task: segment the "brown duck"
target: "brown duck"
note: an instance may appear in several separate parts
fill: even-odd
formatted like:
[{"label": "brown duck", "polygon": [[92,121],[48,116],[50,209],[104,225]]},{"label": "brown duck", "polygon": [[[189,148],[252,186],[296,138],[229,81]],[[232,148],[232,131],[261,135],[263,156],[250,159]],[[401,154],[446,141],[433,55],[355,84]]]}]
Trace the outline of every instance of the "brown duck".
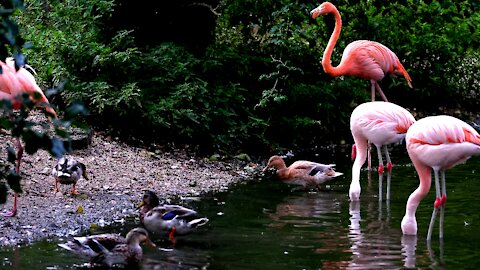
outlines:
[{"label": "brown duck", "polygon": [[263,171],[273,168],[276,169],[276,176],[284,183],[303,186],[307,190],[310,188],[314,187],[320,190],[320,185],[334,178],[343,174],[344,173],[336,172],[333,168],[335,164],[329,164],[327,165],[309,161],[302,160],[296,161],[287,167],[282,157],[278,156],[272,156]]}]

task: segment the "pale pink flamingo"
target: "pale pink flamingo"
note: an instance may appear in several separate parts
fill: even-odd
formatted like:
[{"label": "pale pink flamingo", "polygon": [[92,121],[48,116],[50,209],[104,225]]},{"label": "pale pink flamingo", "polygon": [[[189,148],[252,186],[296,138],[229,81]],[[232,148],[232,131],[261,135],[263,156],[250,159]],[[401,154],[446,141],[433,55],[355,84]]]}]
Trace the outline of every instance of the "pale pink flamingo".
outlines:
[{"label": "pale pink flamingo", "polygon": [[[387,161],[387,169],[390,173],[392,165],[387,146],[386,145],[399,142],[405,138],[405,135],[410,126],[416,121],[413,115],[405,109],[393,103],[378,101],[374,101],[361,104],[354,109],[351,115],[350,122],[350,127],[355,144],[352,152],[352,156],[355,160],[352,169],[352,181],[350,187],[349,194],[350,200],[354,201],[359,200],[361,190],[360,183],[360,171],[366,159],[367,153],[368,141],[376,145],[379,162],[378,172],[383,175],[384,169],[381,148],[383,145]],[[387,181],[387,200],[390,200],[390,185]]]},{"label": "pale pink flamingo", "polygon": [[322,63],[323,68],[326,73],[334,77],[345,75],[358,77],[371,81],[371,87],[372,101],[375,101],[375,88],[384,101],[388,101],[380,87],[378,81],[382,80],[386,74],[394,76],[404,76],[408,84],[412,89],[411,78],[395,54],[387,47],[377,42],[366,40],[359,40],[348,44],[344,51],[340,64],[336,67],[331,66],[331,56],[335,45],[340,35],[342,24],[340,13],[334,5],[329,2],[325,2],[310,12],[311,17],[315,19],[320,15],[332,13],[335,19],[335,27],[332,35],[324,52]]},{"label": "pale pink flamingo", "polygon": [[315,187],[320,191],[320,184],[321,184],[343,174],[335,171],[333,167],[336,165],[330,164],[327,165],[309,161],[301,160],[296,161],[287,167],[282,157],[276,155],[271,157],[270,157],[266,167],[263,169],[264,171],[270,168],[274,168],[276,171],[276,176],[283,182],[288,184],[301,185],[307,190],[311,187]]},{"label": "pale pink flamingo", "polygon": [[[1,70],[0,79],[0,100],[7,100],[11,102],[13,110],[19,110],[23,103],[23,94],[27,93],[32,101],[37,105],[45,107],[45,109],[52,117],[56,117],[56,113],[49,104],[48,100],[36,82],[33,75],[23,67],[19,67],[18,72],[15,68],[15,64],[13,58],[9,58],[4,62],[0,61]],[[23,147],[19,137],[17,139],[17,156],[16,173],[20,175],[20,166],[23,153]],[[14,192],[14,201],[12,210],[4,214],[6,216],[15,216],[17,209],[17,194]]]},{"label": "pale pink flamingo", "polygon": [[[446,196],[445,169],[446,170],[464,162],[474,155],[480,155],[480,136],[476,130],[466,123],[454,117],[442,115],[443,116],[432,116],[421,119],[411,126],[406,135],[406,145],[409,156],[419,176],[420,185],[409,197],[406,206],[406,213],[401,222],[401,227],[404,234],[409,235],[417,235],[417,224],[415,214],[420,201],[428,194],[431,186],[431,172],[433,168],[435,178],[436,198],[427,236],[427,240],[431,240],[431,236],[433,227],[438,210],[440,209],[439,238],[443,239],[443,225]],[[441,184],[439,178],[439,172],[441,175]]]}]

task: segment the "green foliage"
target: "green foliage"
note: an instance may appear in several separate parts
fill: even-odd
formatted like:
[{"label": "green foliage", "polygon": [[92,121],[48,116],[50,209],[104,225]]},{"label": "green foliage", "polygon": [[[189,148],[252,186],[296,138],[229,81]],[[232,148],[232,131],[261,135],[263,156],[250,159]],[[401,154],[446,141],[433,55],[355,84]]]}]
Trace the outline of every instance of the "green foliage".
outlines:
[{"label": "green foliage", "polygon": [[[276,0],[222,0],[215,23],[215,40],[203,54],[194,54],[181,45],[166,42],[139,47],[131,29],[113,30],[110,20],[121,1],[95,0],[39,1],[27,0],[27,9],[17,17],[27,40],[31,40],[34,48],[28,52],[30,62],[37,70],[43,84],[51,87],[65,83],[65,90],[61,94],[65,104],[81,99],[90,107],[92,123],[126,138],[137,136],[148,141],[199,144],[211,151],[221,149],[229,151],[250,149],[261,151],[277,146],[311,148],[319,143],[328,144],[351,139],[348,127],[350,113],[355,106],[370,99],[370,83],[361,79],[348,76],[333,78],[325,74],[320,62],[334,26],[333,17],[329,15],[312,20],[308,13],[319,4],[310,1]],[[403,106],[435,111],[438,107],[467,106],[472,110],[477,107],[478,87],[478,54],[480,13],[476,4],[470,1],[424,1],[408,0],[397,2],[373,0],[369,1],[333,1],[341,13],[343,24],[342,32],[332,55],[332,64],[337,66],[347,44],[355,40],[366,39],[377,41],[387,46],[395,52],[413,79],[414,90],[409,89],[403,78],[386,78],[379,83],[390,100]],[[153,30],[151,35],[163,35]]]}]

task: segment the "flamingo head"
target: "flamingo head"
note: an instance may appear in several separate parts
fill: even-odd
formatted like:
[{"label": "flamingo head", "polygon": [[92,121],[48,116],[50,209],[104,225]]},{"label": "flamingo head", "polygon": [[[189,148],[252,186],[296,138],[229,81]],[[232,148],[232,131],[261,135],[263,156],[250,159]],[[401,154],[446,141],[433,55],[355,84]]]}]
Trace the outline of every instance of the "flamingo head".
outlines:
[{"label": "flamingo head", "polygon": [[321,4],[321,5],[314,9],[310,12],[310,16],[314,19],[321,15],[324,15],[332,12],[337,9],[336,8],[332,3],[328,2],[325,2]]}]

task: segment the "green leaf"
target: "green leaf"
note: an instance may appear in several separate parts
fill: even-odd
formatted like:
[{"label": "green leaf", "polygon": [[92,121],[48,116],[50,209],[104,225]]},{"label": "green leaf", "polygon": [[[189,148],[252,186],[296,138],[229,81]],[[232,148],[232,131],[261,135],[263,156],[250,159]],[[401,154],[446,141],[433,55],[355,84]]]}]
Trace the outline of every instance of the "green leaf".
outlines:
[{"label": "green leaf", "polygon": [[10,173],[6,175],[7,182],[11,189],[18,193],[21,193],[22,191],[20,183],[21,177],[21,176],[17,174],[12,170],[11,169]]}]

